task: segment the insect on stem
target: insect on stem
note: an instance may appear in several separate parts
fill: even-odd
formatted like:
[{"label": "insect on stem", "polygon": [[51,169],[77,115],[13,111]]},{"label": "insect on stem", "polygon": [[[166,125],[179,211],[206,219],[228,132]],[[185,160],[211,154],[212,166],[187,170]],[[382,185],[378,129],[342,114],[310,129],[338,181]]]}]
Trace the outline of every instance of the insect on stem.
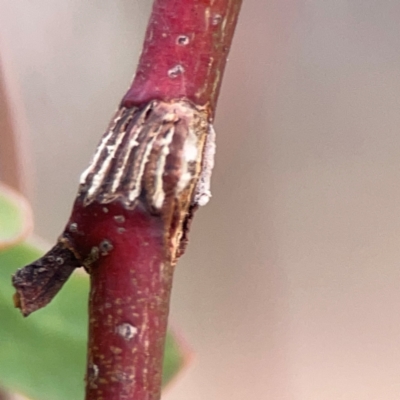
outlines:
[{"label": "insect on stem", "polygon": [[177,259],[184,251],[193,214],[198,207],[207,203],[210,197],[210,182],[215,150],[215,134],[212,124],[222,76],[242,0],[155,0],[137,72],[131,86],[101,139],[91,163],[82,175],[78,192],[69,220],[55,247],[39,260],[17,271],[12,279],[16,289],[15,302],[25,316],[49,303],[75,268],[83,266],[90,275],[89,318],[89,338],[86,379],[86,400],[156,400],[160,398],[163,354],[173,273]]}]

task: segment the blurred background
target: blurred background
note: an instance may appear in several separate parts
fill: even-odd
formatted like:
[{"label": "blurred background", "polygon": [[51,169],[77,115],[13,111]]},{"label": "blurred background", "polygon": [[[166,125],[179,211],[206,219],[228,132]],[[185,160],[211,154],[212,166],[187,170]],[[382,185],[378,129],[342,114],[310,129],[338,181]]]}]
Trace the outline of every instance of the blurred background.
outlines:
[{"label": "blurred background", "polygon": [[[223,83],[216,121],[218,151],[212,185],[213,200],[197,213],[191,233],[191,242],[177,269],[171,311],[172,324],[179,327],[196,353],[194,361],[163,398],[167,400],[261,399],[282,400],[398,400],[400,396],[400,133],[400,2],[391,0],[245,0]],[[80,175],[133,75],[151,6],[150,0],[81,1],[77,0],[0,0],[0,28],[2,68],[6,68],[19,95],[19,123],[27,144],[21,167],[21,185],[34,206],[36,232],[49,241],[54,241],[68,217]],[[1,174],[7,175],[4,146]]]}]

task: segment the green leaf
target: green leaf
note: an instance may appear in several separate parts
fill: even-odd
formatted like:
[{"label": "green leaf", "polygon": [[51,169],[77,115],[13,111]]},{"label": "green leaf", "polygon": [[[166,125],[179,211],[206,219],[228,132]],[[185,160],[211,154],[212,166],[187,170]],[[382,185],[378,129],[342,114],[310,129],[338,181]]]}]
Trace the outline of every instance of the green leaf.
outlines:
[{"label": "green leaf", "polygon": [[15,244],[28,234],[32,225],[32,220],[31,211],[25,199],[9,188],[2,184],[0,184],[0,248],[4,248]]},{"label": "green leaf", "polygon": [[[86,357],[88,278],[80,274],[74,274],[53,301],[44,309],[37,311],[26,319],[13,306],[12,301],[13,289],[11,285],[11,276],[17,268],[21,267],[40,257],[44,253],[30,244],[25,242],[10,249],[0,252],[0,384],[9,390],[16,391],[36,400],[61,400],[82,399],[84,391],[84,378]],[[184,353],[173,334],[168,333],[165,354],[163,384],[168,383],[184,365]]]}]

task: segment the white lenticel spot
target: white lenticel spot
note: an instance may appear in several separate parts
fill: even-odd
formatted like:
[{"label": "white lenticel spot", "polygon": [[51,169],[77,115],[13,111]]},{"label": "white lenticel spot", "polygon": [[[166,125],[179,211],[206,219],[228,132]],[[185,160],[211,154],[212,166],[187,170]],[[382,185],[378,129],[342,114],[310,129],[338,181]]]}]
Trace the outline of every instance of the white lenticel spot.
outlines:
[{"label": "white lenticel spot", "polygon": [[64,263],[64,259],[62,257],[58,257],[56,258],[56,262],[58,265],[62,265]]},{"label": "white lenticel spot", "polygon": [[96,380],[99,374],[99,367],[97,365],[93,364],[89,367],[90,376],[91,375],[90,377],[92,381]]},{"label": "white lenticel spot", "polygon": [[176,78],[180,75],[184,73],[184,68],[182,65],[178,64],[168,70],[168,76],[173,79]]},{"label": "white lenticel spot", "polygon": [[73,233],[77,232],[78,231],[78,227],[77,223],[71,223],[69,226],[69,231]]},{"label": "white lenticel spot", "polygon": [[115,217],[114,215],[114,220],[118,223],[124,223],[125,221],[125,217],[122,215],[116,215]]},{"label": "white lenticel spot", "polygon": [[102,256],[109,254],[109,252],[113,250],[114,246],[112,244],[109,240],[105,239],[99,245],[99,249]]},{"label": "white lenticel spot", "polygon": [[189,40],[190,41],[188,36],[184,35],[180,35],[178,36],[176,41],[178,45],[185,46],[189,44]]},{"label": "white lenticel spot", "polygon": [[130,340],[137,334],[138,330],[137,328],[132,325],[128,323],[123,323],[119,325],[118,325],[116,329],[117,334],[118,334],[123,338],[128,341]]}]

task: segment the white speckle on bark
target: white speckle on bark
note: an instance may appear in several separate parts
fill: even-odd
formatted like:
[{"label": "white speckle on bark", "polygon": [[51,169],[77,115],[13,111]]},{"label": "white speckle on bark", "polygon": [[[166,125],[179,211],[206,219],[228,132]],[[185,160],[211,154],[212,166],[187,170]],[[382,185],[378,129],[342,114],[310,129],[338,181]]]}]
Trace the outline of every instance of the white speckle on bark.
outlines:
[{"label": "white speckle on bark", "polygon": [[176,43],[181,46],[185,46],[189,44],[190,40],[188,36],[184,35],[179,35],[177,38]]},{"label": "white speckle on bark", "polygon": [[76,223],[71,223],[69,226],[69,231],[73,233],[76,233],[78,230],[78,224]]},{"label": "white speckle on bark", "polygon": [[114,219],[117,223],[121,223],[121,224],[125,222],[125,217],[122,215],[116,215],[115,217],[114,215]]},{"label": "white speckle on bark", "polygon": [[64,264],[64,259],[62,257],[58,257],[56,258],[56,262],[59,266],[60,265]]},{"label": "white speckle on bark", "polygon": [[123,338],[128,341],[130,340],[137,334],[138,330],[137,328],[132,325],[128,323],[122,323],[116,327],[116,332]]},{"label": "white speckle on bark", "polygon": [[99,244],[99,246],[100,254],[103,256],[108,255],[110,251],[112,251],[114,247],[110,241],[106,239]]},{"label": "white speckle on bark", "polygon": [[183,66],[179,64],[175,65],[175,66],[168,70],[168,76],[173,79],[178,77],[180,75],[184,73],[184,71],[185,71]]},{"label": "white speckle on bark", "polygon": [[89,374],[88,378],[90,383],[93,384],[96,379],[98,378],[99,372],[99,367],[95,364],[90,364],[88,370]]}]

